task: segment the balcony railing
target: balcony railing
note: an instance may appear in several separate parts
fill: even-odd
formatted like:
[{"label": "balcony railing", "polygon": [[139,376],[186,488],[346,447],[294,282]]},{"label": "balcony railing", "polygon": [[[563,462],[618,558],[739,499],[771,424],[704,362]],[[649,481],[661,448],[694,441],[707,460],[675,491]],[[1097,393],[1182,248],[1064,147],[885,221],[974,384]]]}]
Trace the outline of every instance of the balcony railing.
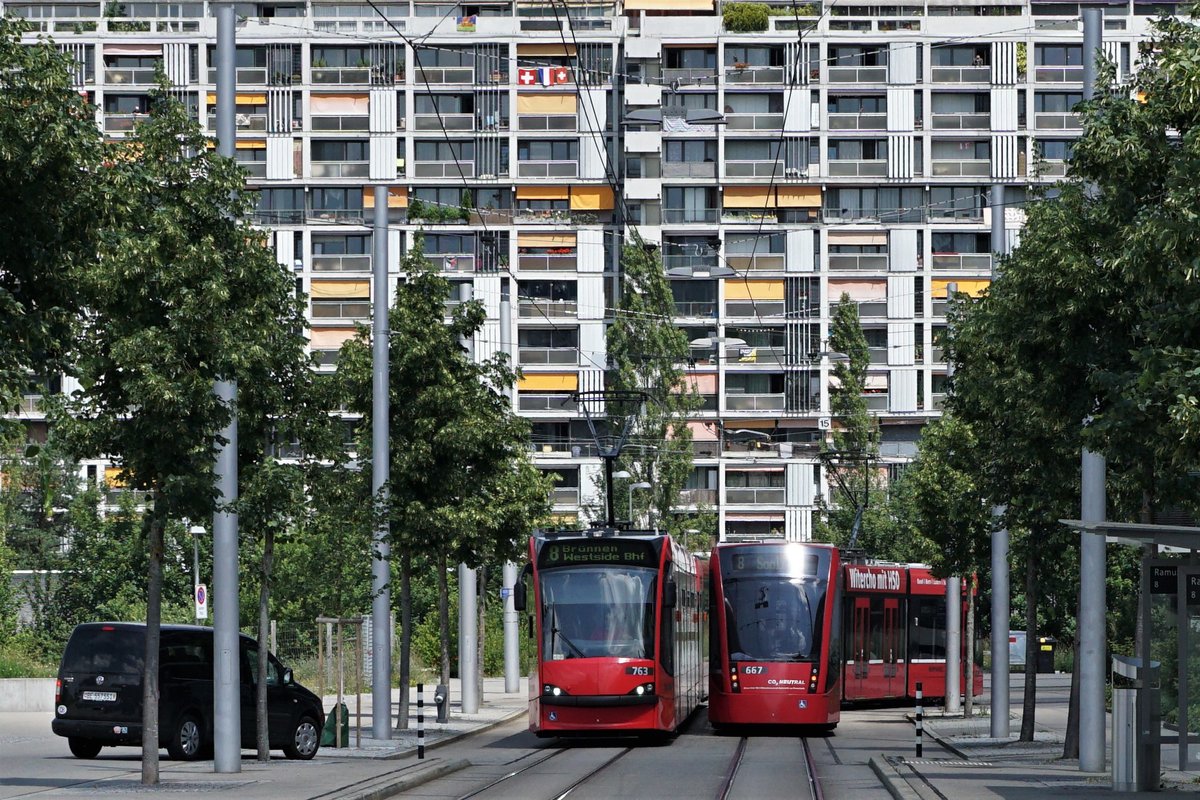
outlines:
[{"label": "balcony railing", "polygon": [[[250,67],[248,68],[238,68],[235,70],[236,80],[236,85],[240,86],[249,84],[260,85],[265,85],[267,82],[267,68],[258,68]],[[216,84],[216,78],[217,70],[214,68],[208,70],[208,83],[212,84]]]},{"label": "balcony railing", "polygon": [[[887,317],[887,300],[880,300],[850,301],[857,305],[860,317]],[[832,317],[840,303],[835,302],[830,302],[830,313]]]},{"label": "balcony railing", "polygon": [[781,300],[759,300],[755,301],[743,300],[727,301],[725,305],[725,315],[729,317],[742,318],[752,318],[769,316],[782,316],[785,312],[785,302]]},{"label": "balcony railing", "polygon": [[522,115],[517,117],[517,130],[522,131],[539,131],[572,132],[578,130],[578,117],[574,115]]},{"label": "balcony railing", "polygon": [[782,505],[785,501],[785,487],[741,487],[733,488],[727,487],[725,493],[725,503],[733,505]]},{"label": "balcony railing", "polygon": [[311,130],[315,132],[338,132],[347,131],[364,132],[369,130],[369,116],[311,116]]},{"label": "balcony railing", "polygon": [[725,348],[723,356],[727,366],[768,365],[777,368],[783,363],[786,357],[786,346],[763,346],[747,345],[729,348]]},{"label": "balcony railing", "polygon": [[828,130],[885,130],[887,126],[887,113],[828,113]]},{"label": "balcony railing", "polygon": [[534,393],[518,392],[518,407],[520,411],[529,412],[548,412],[560,414],[578,411],[578,406],[572,394],[544,393]]},{"label": "balcony railing", "polygon": [[991,172],[991,160],[971,159],[973,160],[932,160],[932,176],[937,177],[989,177]]},{"label": "balcony railing", "polygon": [[785,406],[785,396],[781,394],[739,394],[727,390],[725,401],[727,411],[758,411],[783,410]]},{"label": "balcony railing", "polygon": [[829,161],[829,175],[835,177],[885,177],[887,173],[887,160],[859,160],[837,159]]},{"label": "balcony railing", "polygon": [[108,132],[123,132],[132,131],[136,124],[149,119],[149,114],[142,114],[138,113],[128,114],[120,114],[106,113],[104,117],[104,129]]},{"label": "balcony railing", "polygon": [[[235,126],[238,131],[266,131],[267,127],[267,115],[264,113],[247,114],[239,113],[235,115]],[[216,113],[207,115],[208,129],[212,131],[216,130],[217,118]]]},{"label": "balcony railing", "polygon": [[676,316],[683,318],[716,318],[717,305],[716,301],[675,301],[674,306]]},{"label": "balcony railing", "polygon": [[338,85],[369,84],[371,77],[371,67],[322,67],[312,66],[311,71],[311,84]]},{"label": "balcony railing", "polygon": [[524,318],[573,318],[577,316],[578,306],[576,301],[558,300],[531,300],[523,299],[518,302],[519,310],[519,317]]},{"label": "balcony railing", "polygon": [[829,66],[828,70],[827,83],[868,83],[879,84],[887,82],[887,66],[855,67]]},{"label": "balcony railing", "polygon": [[668,68],[663,70],[663,79],[665,84],[670,85],[677,80],[679,85],[689,85],[702,84],[715,86],[717,82],[717,73],[716,68]]},{"label": "balcony railing", "polygon": [[759,161],[725,160],[725,176],[731,178],[781,178],[785,176],[785,169],[782,161]]},{"label": "balcony railing", "polygon": [[238,165],[246,171],[248,177],[255,178],[266,178],[266,163],[262,161],[247,161],[237,160]]},{"label": "balcony railing", "polygon": [[1067,162],[1058,160],[1043,160],[1040,164],[1040,172],[1042,177],[1062,177],[1066,175],[1067,171]]},{"label": "balcony railing", "polygon": [[551,490],[551,500],[554,505],[578,505],[580,497],[580,489],[577,487],[556,487]]},{"label": "balcony railing", "polygon": [[1040,130],[1077,130],[1081,128],[1081,124],[1077,115],[1070,113],[1034,113],[1034,128]]},{"label": "balcony railing", "polygon": [[313,255],[311,259],[312,271],[317,272],[371,272],[371,256],[364,254],[354,254],[352,255]]},{"label": "balcony railing", "polygon": [[886,272],[888,268],[888,253],[830,253],[828,257],[830,271],[873,271]]},{"label": "balcony railing", "polygon": [[746,66],[747,67],[726,66],[724,72],[724,78],[727,83],[740,84],[783,84],[785,77],[784,69],[780,67]]},{"label": "balcony railing", "polygon": [[371,312],[371,305],[369,300],[362,299],[350,300],[314,299],[311,302],[312,318],[317,319],[365,319],[369,317]]},{"label": "balcony railing", "polygon": [[700,505],[711,506],[715,506],[717,502],[717,491],[714,489],[685,489],[680,491],[678,502],[677,504],[683,506],[695,506]]},{"label": "balcony railing", "polygon": [[667,178],[695,178],[710,179],[716,177],[716,162],[667,162],[662,163],[662,177]]},{"label": "balcony railing", "polygon": [[444,125],[446,132],[469,132],[475,130],[475,115],[470,113],[442,113],[439,118],[439,114],[414,114],[414,131],[441,131]]},{"label": "balcony railing", "polygon": [[990,270],[992,266],[992,255],[988,253],[975,253],[945,254],[933,253],[932,258],[932,269],[937,270]]},{"label": "balcony railing", "polygon": [[781,253],[757,253],[752,256],[747,254],[729,254],[726,259],[728,266],[737,271],[751,271],[755,270],[768,271],[782,271],[786,269],[786,255]]},{"label": "balcony railing", "polygon": [[954,67],[944,67],[934,66],[932,70],[931,79],[933,83],[991,83],[991,71],[989,66]]},{"label": "balcony railing", "polygon": [[1083,83],[1083,66],[1040,66],[1035,68],[1034,75],[1035,82],[1042,83]]},{"label": "balcony railing", "polygon": [[717,219],[717,210],[708,208],[693,208],[685,209],[669,208],[663,210],[663,218],[665,222],[674,224],[687,223],[714,223]]},{"label": "balcony railing", "polygon": [[578,160],[563,161],[518,161],[517,177],[524,178],[571,178],[578,177],[579,165]]},{"label": "balcony railing", "polygon": [[458,179],[462,177],[473,178],[476,170],[473,162],[461,160],[457,162],[452,161],[421,161],[413,163],[413,178],[445,178]]},{"label": "balcony railing", "polygon": [[577,271],[577,255],[573,254],[522,254],[518,256],[518,269],[525,271],[552,271],[573,272]]},{"label": "balcony railing", "polygon": [[440,68],[426,67],[418,70],[416,77],[418,85],[427,82],[431,84],[472,84],[475,80],[475,71],[473,67],[452,67]]},{"label": "balcony railing", "polygon": [[471,253],[431,253],[426,255],[430,263],[442,272],[461,273],[470,273],[475,271],[475,255]]},{"label": "balcony railing", "polygon": [[869,411],[886,411],[888,408],[889,399],[887,394],[872,394],[863,396]]},{"label": "balcony railing", "polygon": [[342,161],[340,162],[312,162],[312,178],[369,178],[369,162],[352,162]]},{"label": "balcony railing", "polygon": [[989,129],[991,124],[990,114],[984,113],[954,114],[943,114],[933,113],[931,119],[932,130]]},{"label": "balcony railing", "polygon": [[578,363],[578,349],[572,348],[518,347],[518,363],[522,365],[573,365]]},{"label": "balcony railing", "polygon": [[868,347],[869,363],[876,365],[887,365],[889,357],[889,347]]},{"label": "balcony railing", "polygon": [[104,79],[107,84],[154,85],[156,69],[152,68],[104,68]]},{"label": "balcony railing", "polygon": [[781,131],[783,126],[784,115],[780,113],[735,113],[725,114],[727,130],[758,131]]}]

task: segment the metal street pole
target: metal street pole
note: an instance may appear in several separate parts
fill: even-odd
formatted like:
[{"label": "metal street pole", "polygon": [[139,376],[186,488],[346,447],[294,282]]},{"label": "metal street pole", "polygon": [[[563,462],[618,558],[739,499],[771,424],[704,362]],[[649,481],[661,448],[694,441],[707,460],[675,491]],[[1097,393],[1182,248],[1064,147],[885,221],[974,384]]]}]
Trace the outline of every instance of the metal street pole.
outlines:
[{"label": "metal street pole", "polygon": [[[1009,531],[1001,525],[993,530],[991,536],[991,674],[990,731],[993,738],[1006,739],[1010,734],[1010,669],[1008,653],[1008,635],[1010,610]],[[990,200],[991,210],[991,249],[993,253],[993,281],[998,275],[997,265],[999,257],[1008,253],[1005,225],[1005,185],[997,184],[992,187]],[[993,518],[1003,517],[1005,506],[995,506],[993,510]]]},{"label": "metal street pole", "polygon": [[[459,671],[462,714],[473,714],[478,712],[479,701],[477,688],[478,662],[477,574],[464,563],[459,565],[458,573],[459,583]],[[460,301],[466,303],[472,300],[474,287],[471,281],[460,285]],[[472,338],[464,337],[463,342],[470,358],[474,359],[474,344]]]},{"label": "metal street pole", "polygon": [[[237,384],[231,380],[218,380],[213,391],[231,413],[231,419],[221,434],[224,442],[218,445],[215,469],[218,509],[214,514],[213,527],[214,676],[214,770],[218,773],[237,773],[241,771],[241,722],[239,641],[238,518],[229,506],[238,498],[237,467],[237,419],[236,412]],[[220,3],[215,10],[217,19],[216,76],[218,154],[232,159],[235,154],[236,71],[235,66],[235,8],[233,3]]]},{"label": "metal street pole", "polygon": [[[504,692],[511,695],[519,691],[520,670],[519,657],[519,615],[515,608],[514,594],[518,573],[516,564],[510,561],[504,564],[502,570],[502,585],[506,589],[503,610]],[[500,350],[511,358],[512,352],[512,317],[509,277],[502,275],[500,279]],[[515,388],[506,394],[512,403]]]},{"label": "metal street pole", "polygon": [[[1104,772],[1106,761],[1105,710],[1104,702],[1106,638],[1105,618],[1106,602],[1105,540],[1103,536],[1081,531],[1080,580],[1081,584],[1078,617],[1080,691],[1079,696],[1079,767],[1082,772]],[[1106,517],[1106,462],[1104,456],[1084,449],[1081,458],[1081,519],[1085,522],[1103,522]],[[1102,45],[1103,13],[1101,8],[1083,8],[1083,29],[1084,99],[1090,99],[1096,94],[1097,52]]]},{"label": "metal street pole", "polygon": [[[388,258],[388,186],[374,186],[374,214],[372,238],[373,299],[372,464],[372,495],[382,508],[386,508],[390,476],[389,399],[389,315]],[[390,547],[389,538],[390,526],[386,515],[381,515],[373,529],[372,586],[372,736],[378,740],[391,740],[391,677]]]},{"label": "metal street pole", "polygon": [[199,564],[198,537],[193,532],[193,574],[194,578],[193,593],[193,598],[194,616],[196,624],[200,625],[199,607],[196,601],[196,596],[198,592],[200,583],[199,570]]},{"label": "metal street pole", "polygon": [[[952,576],[946,579],[946,670],[944,708],[947,714],[956,714],[961,712],[961,677],[962,673],[961,654],[961,596],[960,577]],[[947,302],[949,303],[957,292],[957,283],[952,282],[947,285]],[[953,363],[947,363],[947,378],[953,377]]]}]

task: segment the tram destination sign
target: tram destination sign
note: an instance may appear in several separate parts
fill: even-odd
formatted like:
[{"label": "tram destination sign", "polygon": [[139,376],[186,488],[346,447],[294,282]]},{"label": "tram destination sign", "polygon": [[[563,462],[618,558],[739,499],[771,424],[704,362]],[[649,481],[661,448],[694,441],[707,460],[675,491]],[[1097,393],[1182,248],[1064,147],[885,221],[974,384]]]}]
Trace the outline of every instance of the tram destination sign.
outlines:
[{"label": "tram destination sign", "polygon": [[654,568],[658,568],[658,557],[651,543],[646,541],[611,539],[589,539],[585,540],[562,540],[546,542],[539,553],[538,565],[541,569],[568,566],[581,566],[594,564],[617,565]]},{"label": "tram destination sign", "polygon": [[1176,594],[1178,590],[1178,567],[1173,566],[1152,566],[1150,577],[1150,594]]}]

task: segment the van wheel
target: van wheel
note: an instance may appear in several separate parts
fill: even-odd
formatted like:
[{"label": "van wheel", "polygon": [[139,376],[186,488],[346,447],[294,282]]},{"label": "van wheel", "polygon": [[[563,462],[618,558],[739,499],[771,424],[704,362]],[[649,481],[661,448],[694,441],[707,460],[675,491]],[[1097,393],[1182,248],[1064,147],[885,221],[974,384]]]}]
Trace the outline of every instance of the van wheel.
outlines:
[{"label": "van wheel", "polygon": [[320,732],[314,719],[309,716],[302,716],[297,724],[289,743],[283,746],[283,751],[288,758],[307,760],[314,758],[320,744]]},{"label": "van wheel", "polygon": [[168,755],[175,760],[193,761],[200,759],[204,746],[204,736],[203,727],[198,717],[193,714],[184,714],[178,721],[167,744]]},{"label": "van wheel", "polygon": [[78,758],[85,759],[93,759],[100,753],[102,746],[98,741],[79,737],[69,737],[68,742],[71,753]]}]

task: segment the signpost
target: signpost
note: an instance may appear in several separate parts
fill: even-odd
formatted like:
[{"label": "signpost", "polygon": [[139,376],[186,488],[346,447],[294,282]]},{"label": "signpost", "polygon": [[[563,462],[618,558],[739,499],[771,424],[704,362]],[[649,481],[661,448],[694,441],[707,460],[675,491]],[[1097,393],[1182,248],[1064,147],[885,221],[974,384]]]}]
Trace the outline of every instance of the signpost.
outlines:
[{"label": "signpost", "polygon": [[206,584],[201,583],[196,585],[194,600],[195,600],[196,616],[197,620],[208,618],[208,596]]}]

